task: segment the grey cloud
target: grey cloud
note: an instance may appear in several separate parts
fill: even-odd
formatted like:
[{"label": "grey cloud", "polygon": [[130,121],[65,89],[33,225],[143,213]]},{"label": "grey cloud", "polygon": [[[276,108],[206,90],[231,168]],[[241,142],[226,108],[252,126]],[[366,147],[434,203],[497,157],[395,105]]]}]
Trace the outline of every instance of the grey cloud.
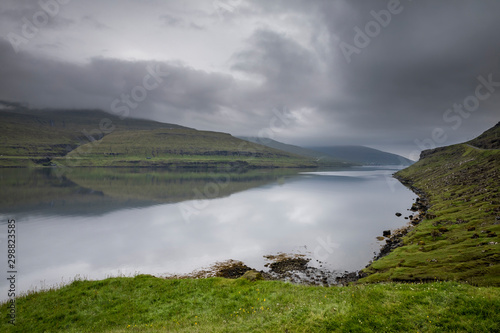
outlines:
[{"label": "grey cloud", "polygon": [[[410,151],[416,148],[414,141],[428,138],[435,127],[446,128],[449,144],[477,134],[497,122],[500,102],[500,87],[454,130],[443,118],[444,111],[475,93],[479,76],[500,82],[500,45],[498,41],[500,2],[492,0],[478,1],[418,1],[400,0],[401,13],[392,15],[389,23],[347,62],[339,46],[340,41],[354,45],[355,26],[363,30],[368,22],[375,20],[371,13],[387,9],[389,1],[278,0],[274,1],[227,1],[233,10],[202,7],[197,11],[172,2],[153,16],[170,29],[171,36],[180,31],[178,39],[187,38],[185,43],[177,43],[175,47],[189,47],[191,33],[207,33],[207,48],[221,47],[217,35],[222,27],[229,27],[239,33],[240,21],[246,24],[239,37],[239,49],[229,58],[231,74],[197,69],[171,61],[129,61],[105,58],[97,53],[88,63],[62,62],[23,52],[15,55],[8,42],[0,42],[0,99],[30,103],[42,107],[98,107],[109,110],[112,101],[141,83],[148,63],[161,64],[170,74],[160,88],[148,92],[148,98],[132,111],[132,116],[147,117],[188,126],[241,134],[254,135],[270,124],[274,109],[305,110],[305,120],[296,115],[277,138],[296,144],[324,145],[329,143],[378,145]],[[33,1],[10,1],[0,15],[10,21],[0,27],[13,27],[24,15],[33,15]],[[121,15],[133,24],[135,2],[130,2]],[[81,15],[88,24],[103,24],[105,15],[94,22],[92,14]],[[65,46],[57,43],[45,43],[39,47]],[[159,43],[155,36],[144,36],[153,43]],[[303,29],[305,33],[298,38],[294,31]],[[247,81],[235,78],[241,75],[254,79]],[[290,32],[287,25],[300,23]],[[153,9],[154,1],[146,3]]]},{"label": "grey cloud", "polygon": [[98,30],[107,30],[111,29],[109,26],[101,22],[91,15],[84,15],[81,19],[81,23],[88,25]]},{"label": "grey cloud", "polygon": [[[74,20],[68,18],[61,14],[61,10],[67,5],[62,5],[58,4],[57,7],[50,7],[41,6],[40,3],[44,4],[47,2],[43,2],[24,0],[16,1],[10,0],[6,0],[5,6],[3,10],[0,10],[0,18],[13,24],[14,29],[10,31],[17,34],[22,35],[22,27],[26,25],[26,21],[37,28],[46,29],[53,29],[55,30],[64,29],[76,23]],[[7,33],[1,34],[6,35]]]},{"label": "grey cloud", "polygon": [[112,101],[124,94],[129,94],[135,86],[141,86],[145,77],[148,73],[147,66],[160,66],[162,72],[169,73],[158,88],[149,91],[146,99],[135,109],[131,109],[131,116],[139,117],[152,116],[153,105],[159,105],[161,110],[170,112],[160,114],[162,119],[171,122],[176,119],[182,121],[199,113],[205,116],[216,116],[220,106],[231,104],[229,92],[234,80],[228,75],[210,73],[170,63],[119,60],[102,58],[93,58],[89,63],[80,65],[41,58],[25,53],[14,54],[8,42],[2,41],[0,45],[0,56],[4,65],[0,68],[0,98],[28,103],[34,107],[89,108],[99,107],[109,112]]},{"label": "grey cloud", "polygon": [[164,14],[160,16],[160,20],[161,20],[168,26],[179,26],[184,24],[185,22],[183,21],[185,20],[180,17],[168,14]]},{"label": "grey cloud", "polygon": [[309,77],[317,72],[317,67],[315,62],[314,55],[299,45],[294,41],[272,31],[266,30],[258,30],[250,39],[247,49],[234,55],[234,64],[231,69],[242,71],[253,74],[257,74],[265,78],[267,84],[275,85],[274,89],[278,88],[286,91],[293,88],[299,82],[307,81]]},{"label": "grey cloud", "polygon": [[165,26],[170,27],[180,28],[187,29],[203,30],[204,28],[203,26],[199,24],[192,21],[187,20],[180,16],[171,14],[164,14],[159,17],[160,21],[162,21]]},{"label": "grey cloud", "polygon": [[[476,133],[498,121],[499,94],[496,93],[468,118],[464,118],[459,131],[451,130],[452,123],[443,120],[444,112],[455,103],[463,103],[464,99],[474,94],[480,76],[486,78],[491,74],[495,82],[500,82],[500,44],[495,42],[500,26],[496,13],[500,12],[500,3],[493,1],[476,2],[458,1],[425,1],[413,2],[400,0],[401,13],[392,16],[389,25],[381,30],[359,54],[353,54],[351,63],[347,62],[339,47],[340,40],[354,45],[355,27],[365,28],[366,23],[375,19],[370,12],[388,9],[388,1],[353,2],[345,1],[325,1],[257,2],[256,6],[246,10],[253,15],[293,15],[299,13],[310,18],[315,31],[321,31],[321,26],[326,26],[329,33],[329,43],[325,51],[318,48],[313,51],[304,49],[292,39],[270,30],[258,30],[249,40],[247,49],[234,55],[233,69],[256,75],[264,80],[262,86],[252,91],[250,96],[259,101],[265,100],[271,105],[285,104],[291,108],[305,106],[316,110],[317,123],[331,123],[333,128],[345,128],[335,133],[322,132],[323,138],[334,142],[364,144],[371,142],[399,145],[415,148],[415,140],[428,138],[435,127],[446,128],[450,143],[462,140],[467,133]],[[320,70],[323,58],[328,60],[325,70]],[[323,139],[317,137],[310,142],[319,142]],[[309,132],[313,138],[314,129]]]},{"label": "grey cloud", "polygon": [[262,84],[247,92],[252,104],[247,103],[247,107],[260,110],[270,115],[273,108],[281,108],[285,106],[292,108],[309,104],[316,93],[311,87],[316,84],[315,79],[318,75],[318,69],[314,61],[314,56],[292,40],[271,31],[259,30],[251,37],[247,49],[236,54],[233,59],[233,70],[241,71],[264,80]]},{"label": "grey cloud", "polygon": [[[337,43],[332,43],[333,60],[330,67],[329,77],[339,77],[343,96],[323,101],[322,107],[339,111],[347,128],[359,129],[360,137],[369,137],[371,130],[403,126],[411,133],[418,133],[419,129],[446,126],[442,118],[445,109],[471,95],[478,84],[477,76],[491,74],[500,82],[500,72],[497,64],[500,53],[500,44],[494,42],[496,31],[500,31],[500,23],[495,17],[500,8],[500,3],[492,1],[476,3],[462,1],[446,2],[433,2],[427,1],[411,2],[402,0],[403,12],[393,16],[389,25],[380,32],[360,54],[353,54],[351,63],[347,63]],[[329,25],[330,34],[353,45],[354,27],[364,28],[366,23],[374,19],[369,11],[387,9],[387,1],[372,1],[368,2],[343,2],[345,9],[339,13],[337,3],[323,3],[324,23]],[[474,116],[474,122],[493,121],[498,112],[498,99],[491,98],[490,103],[484,103]],[[368,130],[367,135],[363,135],[363,130]]]}]

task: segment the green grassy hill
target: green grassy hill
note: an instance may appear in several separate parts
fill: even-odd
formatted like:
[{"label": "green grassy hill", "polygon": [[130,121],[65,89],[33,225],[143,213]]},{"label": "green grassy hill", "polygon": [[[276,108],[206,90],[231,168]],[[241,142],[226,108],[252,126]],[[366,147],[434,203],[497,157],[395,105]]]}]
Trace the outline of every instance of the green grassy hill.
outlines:
[{"label": "green grassy hill", "polygon": [[0,111],[0,167],[49,166],[55,164],[62,166],[140,166],[144,167],[201,166],[215,166],[225,163],[238,163],[245,166],[258,167],[309,167],[317,165],[309,159],[244,141],[223,133],[200,131],[176,125],[147,120],[127,118],[123,119],[99,110],[31,110],[20,108]]},{"label": "green grassy hill", "polygon": [[122,120],[118,117],[99,110],[72,110],[68,111],[58,110],[33,110],[20,108],[12,110],[0,110],[0,166],[34,166],[46,163],[48,158],[63,156],[77,147],[94,139],[98,139],[105,135],[109,134],[109,128],[116,132],[130,130],[152,129],[159,128],[183,128],[182,126],[146,120],[126,118]]},{"label": "green grassy hill", "polygon": [[500,285],[500,211],[500,143],[498,139],[500,131],[500,123],[468,143],[439,148],[422,152],[420,161],[396,174],[401,181],[420,193],[428,200],[430,207],[425,217],[404,239],[404,246],[398,248],[388,255],[374,262],[366,271],[370,275],[362,281],[372,282],[381,281],[450,280],[466,281],[478,285]]},{"label": "green grassy hill", "polygon": [[63,159],[53,159],[57,163],[72,166],[143,166],[166,167],[219,167],[223,165],[242,168],[253,167],[313,167],[317,164],[306,158],[242,140],[225,133],[202,131],[190,129],[155,129],[157,130],[119,131],[112,133],[97,141],[83,145],[72,151]]}]

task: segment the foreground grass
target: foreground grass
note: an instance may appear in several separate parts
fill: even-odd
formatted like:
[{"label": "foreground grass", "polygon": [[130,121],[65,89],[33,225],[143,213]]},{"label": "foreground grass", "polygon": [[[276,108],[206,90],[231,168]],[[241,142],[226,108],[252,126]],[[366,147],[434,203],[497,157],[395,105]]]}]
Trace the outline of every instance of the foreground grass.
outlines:
[{"label": "foreground grass", "polygon": [[31,294],[17,299],[17,311],[16,326],[9,324],[6,316],[7,304],[1,305],[2,319],[0,331],[5,332],[216,332],[373,332],[439,332],[443,331],[466,332],[491,332],[498,331],[500,300],[500,288],[490,287],[484,288],[450,282],[439,282],[420,284],[395,284],[361,285],[328,288],[300,286],[274,281],[250,282],[242,279],[234,280],[220,278],[169,280],[142,275],[134,278],[111,278],[100,281],[76,281],[69,285],[58,289]]}]

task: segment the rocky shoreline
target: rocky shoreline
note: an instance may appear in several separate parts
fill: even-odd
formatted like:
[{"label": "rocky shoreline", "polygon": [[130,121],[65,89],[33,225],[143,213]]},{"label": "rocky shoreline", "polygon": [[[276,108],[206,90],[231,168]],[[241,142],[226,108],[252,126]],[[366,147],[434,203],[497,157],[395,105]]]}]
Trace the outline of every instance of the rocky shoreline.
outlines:
[{"label": "rocky shoreline", "polygon": [[[384,230],[383,235],[378,239],[382,240],[385,239],[385,243],[369,264],[365,268],[369,267],[373,262],[389,254],[395,249],[404,245],[403,237],[407,235],[416,225],[420,224],[424,218],[434,218],[427,213],[430,206],[425,192],[413,186],[413,182],[396,175],[392,176],[415,193],[418,197],[408,210],[411,213],[403,218],[409,220],[409,223],[405,226],[395,230]],[[341,283],[339,284],[346,285],[356,281],[367,276],[367,274],[360,271],[356,272],[347,272],[336,279]],[[397,217],[403,216],[403,213],[395,212]]]},{"label": "rocky shoreline", "polygon": [[230,260],[215,263],[209,268],[198,270],[186,275],[169,275],[165,278],[185,279],[183,278],[197,278],[220,277],[232,279],[243,278],[251,281],[258,280],[268,280],[290,282],[290,283],[317,286],[329,286],[347,283],[337,273],[321,268],[313,267],[309,265],[311,259],[303,254],[293,254],[279,253],[275,255],[267,255],[263,257],[270,262],[264,265],[270,270],[257,270],[237,260]]},{"label": "rocky shoreline", "polygon": [[[375,256],[374,261],[379,259],[389,254],[393,250],[404,245],[403,241],[403,237],[409,232],[425,218],[433,218],[427,212],[430,206],[425,192],[413,186],[411,181],[395,175],[394,177],[400,181],[400,182],[419,196],[408,210],[413,213],[403,218],[409,219],[409,224],[392,232],[386,240],[386,244],[381,249],[378,255]],[[395,214],[401,216],[400,212]]]},{"label": "rocky shoreline", "polygon": [[[321,268],[313,267],[308,264],[312,259],[303,254],[291,254],[279,253],[275,255],[267,255],[263,257],[270,262],[263,266],[270,269],[267,271],[254,269],[237,260],[230,260],[215,263],[209,268],[201,269],[185,275],[168,275],[164,278],[174,279],[220,277],[232,279],[243,278],[251,281],[260,280],[277,280],[297,284],[317,286],[345,286],[367,276],[364,272],[358,271],[338,273]],[[427,212],[429,205],[425,192],[413,186],[412,182],[399,176],[394,175],[401,183],[413,191],[418,197],[409,209],[409,215],[403,217],[410,222],[405,226],[395,230],[385,230],[379,240],[385,239],[385,243],[373,259],[365,268],[370,266],[373,262],[387,255],[395,249],[404,245],[403,238],[408,233],[425,218],[433,218]],[[396,216],[401,217],[402,213],[397,212]]]}]

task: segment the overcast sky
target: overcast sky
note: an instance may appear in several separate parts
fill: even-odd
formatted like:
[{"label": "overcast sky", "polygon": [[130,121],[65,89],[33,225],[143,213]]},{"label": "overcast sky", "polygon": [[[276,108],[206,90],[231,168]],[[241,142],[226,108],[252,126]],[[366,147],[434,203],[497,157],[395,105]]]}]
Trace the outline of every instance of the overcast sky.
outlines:
[{"label": "overcast sky", "polygon": [[393,152],[415,159],[422,148],[451,144],[473,138],[500,120],[500,1],[439,1],[255,0],[36,0],[0,0],[0,100],[23,102],[37,108],[98,108],[117,114],[158,120],[201,129],[228,132],[234,135],[266,136],[287,143],[302,145],[360,144]]}]

